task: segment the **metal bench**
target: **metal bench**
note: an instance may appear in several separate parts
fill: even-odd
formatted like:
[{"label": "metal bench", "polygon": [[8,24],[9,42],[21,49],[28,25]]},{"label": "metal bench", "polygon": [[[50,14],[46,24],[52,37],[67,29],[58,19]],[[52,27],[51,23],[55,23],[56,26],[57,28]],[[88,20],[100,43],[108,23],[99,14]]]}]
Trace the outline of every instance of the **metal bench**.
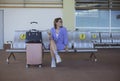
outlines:
[{"label": "metal bench", "polygon": [[12,55],[15,61],[16,59],[14,54],[17,53],[26,53],[26,49],[16,49],[12,48],[14,49],[7,49],[6,51],[9,55],[6,60],[6,61],[9,65],[9,60]]},{"label": "metal bench", "polygon": [[94,45],[92,41],[91,40],[91,33],[89,32],[85,32],[75,31],[74,34],[74,41],[75,39],[74,46],[74,50],[75,48],[76,52],[83,53],[91,53],[90,56],[90,60],[92,60],[96,62],[97,60],[97,56],[96,58],[95,54],[98,50],[94,48]]},{"label": "metal bench", "polygon": [[[120,32],[99,32],[99,38],[100,42],[93,42],[95,46],[95,48],[120,48],[120,37],[119,39],[120,35]],[[95,39],[91,40],[94,41],[94,40]],[[96,35],[97,37],[97,34]]]},{"label": "metal bench", "polygon": [[[97,61],[97,59],[94,53],[98,52],[97,51],[97,49],[95,49],[93,43],[89,41],[91,41],[91,39],[90,35],[92,34],[84,32],[85,33],[86,37],[86,39],[84,40],[80,40],[80,34],[83,33],[83,32],[79,33],[81,32],[73,31],[68,31],[68,49],[67,51],[65,50],[58,51],[61,53],[66,52],[73,52],[71,53],[75,52],[78,53],[76,52],[87,53],[91,53],[90,58],[93,59],[94,57],[94,61]],[[18,31],[16,31],[15,34],[13,46],[13,48],[9,49],[6,50],[6,51],[9,55],[6,61],[7,61],[8,64],[9,62],[9,60],[12,55],[14,59],[16,59],[14,54],[17,53],[25,53],[26,51],[25,46],[26,48],[25,40],[20,39],[20,35],[23,34],[25,34],[25,30],[24,32]],[[48,36],[47,31],[42,31],[42,36],[43,44],[44,48],[43,53],[50,52],[49,47],[49,40]]]},{"label": "metal bench", "polygon": [[8,55],[9,53],[9,55],[6,60],[7,63],[9,63],[9,60],[12,55],[15,61],[15,59],[16,59],[14,54],[17,53],[24,53],[27,51],[25,50],[26,46],[25,39],[26,31],[24,30],[20,31],[22,30],[16,30],[14,36],[14,40],[11,44],[11,49],[7,49],[6,51]]}]

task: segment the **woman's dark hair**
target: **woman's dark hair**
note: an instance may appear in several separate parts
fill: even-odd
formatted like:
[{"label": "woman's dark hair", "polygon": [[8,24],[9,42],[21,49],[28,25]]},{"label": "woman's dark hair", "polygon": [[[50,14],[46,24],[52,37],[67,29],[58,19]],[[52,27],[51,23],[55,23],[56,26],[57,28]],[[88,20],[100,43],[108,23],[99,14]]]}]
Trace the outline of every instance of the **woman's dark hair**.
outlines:
[{"label": "woman's dark hair", "polygon": [[57,28],[56,25],[56,24],[60,19],[62,24],[62,18],[58,17],[60,18],[55,18],[54,20],[54,24],[55,30]]}]

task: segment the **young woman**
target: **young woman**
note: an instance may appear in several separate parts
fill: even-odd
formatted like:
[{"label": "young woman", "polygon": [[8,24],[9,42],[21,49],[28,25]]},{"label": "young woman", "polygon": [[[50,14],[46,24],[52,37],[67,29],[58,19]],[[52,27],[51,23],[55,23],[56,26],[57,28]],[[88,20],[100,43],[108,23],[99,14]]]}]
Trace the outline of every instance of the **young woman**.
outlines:
[{"label": "young woman", "polygon": [[51,60],[52,58],[51,63],[51,67],[56,67],[56,63],[58,63],[62,62],[62,60],[59,54],[58,53],[59,50],[67,50],[68,38],[68,36],[67,31],[65,27],[63,27],[62,23],[62,19],[60,18],[56,18],[54,21],[54,26],[55,27],[51,28],[50,33],[47,34],[49,34],[50,42],[50,46]]}]

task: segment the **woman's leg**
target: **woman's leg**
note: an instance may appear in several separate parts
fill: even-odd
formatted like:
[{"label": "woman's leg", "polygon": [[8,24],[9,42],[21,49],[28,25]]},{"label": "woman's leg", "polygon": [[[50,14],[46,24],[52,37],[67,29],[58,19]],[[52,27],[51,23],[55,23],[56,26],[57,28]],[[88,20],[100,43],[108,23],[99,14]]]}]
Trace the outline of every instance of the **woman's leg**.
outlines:
[{"label": "woman's leg", "polygon": [[55,41],[51,39],[50,42],[50,47],[51,59],[51,67],[56,67],[55,57],[54,50],[56,50],[56,46],[54,42]]},{"label": "woman's leg", "polygon": [[50,50],[54,51],[52,52],[57,51],[57,48],[55,43],[54,40],[50,40]]},{"label": "woman's leg", "polygon": [[50,40],[50,51],[52,60],[51,67],[53,66],[54,67],[55,66],[56,68],[56,63],[54,63],[55,61],[55,57],[56,59],[57,64],[58,63],[61,62],[61,59],[57,51],[57,48],[55,43],[54,40]]},{"label": "woman's leg", "polygon": [[54,54],[52,50],[50,50],[51,56],[51,67],[56,67],[55,57]]}]

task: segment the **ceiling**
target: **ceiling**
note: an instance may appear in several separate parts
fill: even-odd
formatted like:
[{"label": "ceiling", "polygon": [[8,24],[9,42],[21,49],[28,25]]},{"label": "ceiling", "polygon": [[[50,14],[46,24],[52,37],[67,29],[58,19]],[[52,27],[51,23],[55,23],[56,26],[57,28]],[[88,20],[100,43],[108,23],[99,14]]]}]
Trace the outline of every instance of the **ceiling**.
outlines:
[{"label": "ceiling", "polygon": [[0,0],[0,3],[18,3],[31,2],[59,2],[63,0]]},{"label": "ceiling", "polygon": [[120,0],[75,0],[76,4],[75,2],[75,8],[78,9],[120,9]]},{"label": "ceiling", "polygon": [[0,8],[62,8],[63,6],[62,0],[0,0]]}]

